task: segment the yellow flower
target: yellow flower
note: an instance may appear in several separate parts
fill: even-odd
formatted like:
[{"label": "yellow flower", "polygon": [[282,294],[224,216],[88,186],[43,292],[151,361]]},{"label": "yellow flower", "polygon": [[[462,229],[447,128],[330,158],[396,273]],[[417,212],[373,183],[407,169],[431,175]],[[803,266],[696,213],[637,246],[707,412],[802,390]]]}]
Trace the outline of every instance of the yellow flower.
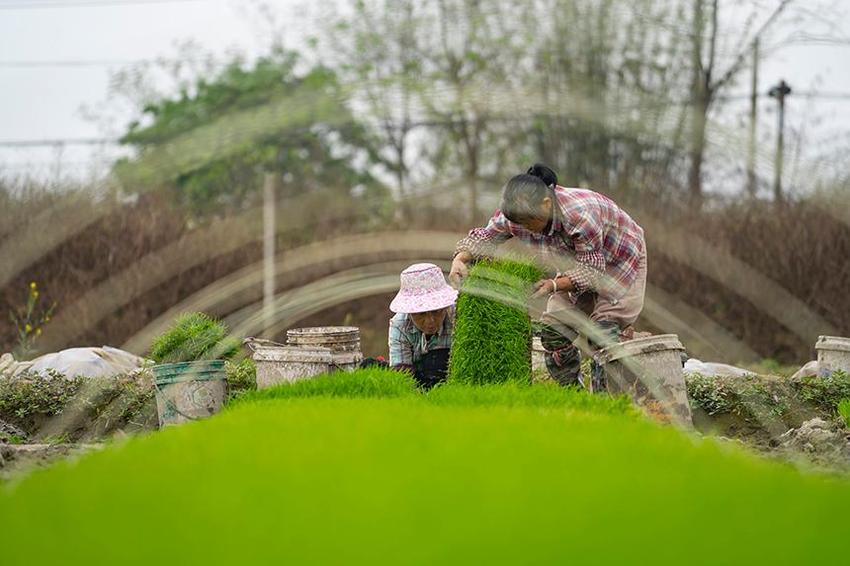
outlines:
[{"label": "yellow flower", "polygon": [[40,336],[42,332],[42,330],[41,328],[37,328],[35,334],[37,335],[35,336]]},{"label": "yellow flower", "polygon": [[32,294],[33,298],[36,299],[39,297],[39,292],[37,291],[33,291]]},{"label": "yellow flower", "polygon": [[35,280],[30,283],[30,289],[35,290],[37,287]]},{"label": "yellow flower", "polygon": [[48,322],[50,321],[50,317],[48,316],[47,316],[44,318],[44,322]]},{"label": "yellow flower", "polygon": [[32,331],[32,327],[30,324],[26,324],[25,327],[25,331],[26,333],[30,333]]}]

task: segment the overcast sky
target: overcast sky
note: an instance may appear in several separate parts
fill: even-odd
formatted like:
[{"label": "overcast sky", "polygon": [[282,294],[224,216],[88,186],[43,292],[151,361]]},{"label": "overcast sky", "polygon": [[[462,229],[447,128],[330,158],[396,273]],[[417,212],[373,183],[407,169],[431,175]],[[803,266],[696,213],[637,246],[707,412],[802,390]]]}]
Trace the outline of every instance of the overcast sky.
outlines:
[{"label": "overcast sky", "polygon": [[[263,52],[270,43],[269,28],[258,12],[258,2],[227,0],[0,0],[0,142],[11,141],[98,138],[120,132],[132,115],[116,116],[110,129],[86,119],[81,109],[87,105],[96,109],[107,97],[110,73],[121,67],[123,62],[174,56],[176,44],[190,39],[206,51],[221,55],[234,50],[253,56]],[[793,46],[780,50],[762,65],[760,90],[765,91],[780,78],[786,79],[797,91],[818,91],[825,94],[850,94],[850,44],[819,46]],[[788,104],[788,120],[793,132],[804,128],[809,145],[823,144],[825,139],[841,139],[846,146],[850,132],[850,97],[807,99],[793,96]],[[64,173],[84,174],[101,148],[66,146],[60,156],[54,147],[28,148],[0,147],[0,165],[8,172],[37,172],[48,175],[59,162]],[[279,0],[268,2],[292,32],[285,38],[288,43],[297,42],[299,25],[293,25],[293,13],[304,13],[298,0]],[[762,137],[773,135],[772,101],[762,101],[764,122]],[[850,36],[850,0],[839,2],[847,5],[838,21],[846,36]],[[729,115],[732,121],[745,114],[746,102],[740,102]],[[768,11],[780,0],[761,0],[756,2]],[[743,84],[734,90],[746,93],[747,87]],[[96,64],[71,64],[77,62],[100,62]]]}]

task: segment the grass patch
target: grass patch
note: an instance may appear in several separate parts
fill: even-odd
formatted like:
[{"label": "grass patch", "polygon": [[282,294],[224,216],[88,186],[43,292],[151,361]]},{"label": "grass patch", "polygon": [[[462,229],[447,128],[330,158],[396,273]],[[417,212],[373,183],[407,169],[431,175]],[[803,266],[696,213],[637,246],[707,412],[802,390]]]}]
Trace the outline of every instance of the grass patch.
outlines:
[{"label": "grass patch", "polygon": [[593,395],[578,387],[565,387],[552,383],[538,383],[531,385],[514,382],[473,386],[465,384],[449,383],[436,387],[426,395],[429,403],[440,406],[494,406],[519,407],[557,408],[605,414],[638,415],[639,411],[635,409],[629,398],[625,396],[611,397],[607,395]]},{"label": "grass patch", "polygon": [[541,271],[535,266],[511,260],[480,261],[471,269],[458,300],[449,371],[449,382],[473,384],[498,383],[506,381],[531,382],[530,348],[532,330],[526,307],[531,285],[542,277]]},{"label": "grass patch", "polygon": [[[710,441],[697,442],[672,429],[617,413],[568,412],[518,404],[506,407],[500,394],[444,404],[424,402],[429,393],[391,398],[294,397],[239,405],[217,417],[146,436],[34,474],[0,494],[0,530],[11,543],[4,548],[4,564],[151,564],[164,559],[180,564],[305,563],[528,563],[557,562],[596,563],[712,564],[720,562],[746,564],[839,563],[846,554],[849,483],[802,474]],[[434,401],[452,389],[434,390]],[[511,394],[535,395],[517,387]]]},{"label": "grass patch", "polygon": [[412,396],[418,393],[412,376],[408,373],[382,368],[372,367],[360,369],[354,372],[346,372],[342,371],[281,385],[266,389],[250,391],[242,395],[231,404],[235,406],[250,403],[279,399],[319,397],[373,398],[382,397],[386,398]]},{"label": "grass patch", "polygon": [[237,407],[244,403],[254,403],[285,399],[298,399],[314,397],[349,398],[406,398],[438,406],[491,406],[547,408],[594,412],[600,414],[639,415],[626,396],[592,395],[580,388],[565,388],[553,383],[526,384],[517,382],[508,382],[497,384],[473,385],[461,383],[448,383],[440,385],[426,393],[418,389],[409,373],[379,368],[365,368],[352,372],[337,372],[310,379],[243,394],[231,403],[230,407]]},{"label": "grass patch", "polygon": [[790,377],[800,369],[799,365],[793,364],[784,364],[772,358],[766,358],[755,363],[745,364],[744,368],[751,371],[755,374],[762,375],[770,375],[784,377]]}]

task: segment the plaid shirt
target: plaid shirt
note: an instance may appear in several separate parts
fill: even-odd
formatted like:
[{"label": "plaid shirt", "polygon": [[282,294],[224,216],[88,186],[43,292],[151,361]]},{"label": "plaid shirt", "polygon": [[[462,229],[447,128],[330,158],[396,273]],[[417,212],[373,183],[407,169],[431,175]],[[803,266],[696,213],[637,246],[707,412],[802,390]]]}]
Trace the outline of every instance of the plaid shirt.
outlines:
[{"label": "plaid shirt", "polygon": [[449,349],[451,346],[455,314],[455,307],[451,306],[441,328],[437,334],[428,338],[415,325],[409,314],[397,313],[390,321],[389,328],[389,363],[391,367],[400,366],[412,366],[420,360],[429,351],[439,349]]},{"label": "plaid shirt", "polygon": [[577,292],[593,290],[616,299],[622,296],[635,280],[640,259],[645,252],[644,233],[641,227],[609,198],[593,191],[556,186],[555,191],[557,203],[549,231],[545,234],[534,233],[508,220],[498,209],[485,227],[472,229],[467,237],[459,241],[455,252],[468,251],[475,259],[495,254],[495,246],[513,237],[539,248],[542,255],[549,257],[549,261],[557,266],[559,258],[571,258],[570,267],[560,275],[570,278]]}]

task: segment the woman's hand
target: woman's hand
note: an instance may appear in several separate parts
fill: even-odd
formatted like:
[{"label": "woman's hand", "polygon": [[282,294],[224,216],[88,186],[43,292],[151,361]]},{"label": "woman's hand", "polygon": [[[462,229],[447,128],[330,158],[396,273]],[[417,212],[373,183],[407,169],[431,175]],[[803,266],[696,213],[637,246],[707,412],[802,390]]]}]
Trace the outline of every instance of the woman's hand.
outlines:
[{"label": "woman's hand", "polygon": [[533,288],[533,292],[531,298],[536,299],[544,297],[549,295],[555,292],[556,288],[555,289],[556,282],[552,279],[543,279],[534,284]]},{"label": "woman's hand", "polygon": [[468,262],[472,259],[467,252],[461,252],[453,259],[449,276],[449,282],[454,288],[459,289],[462,282],[469,274]]},{"label": "woman's hand", "polygon": [[568,276],[564,276],[551,279],[543,279],[534,284],[533,289],[532,299],[536,299],[555,293],[570,292],[574,290],[574,286],[571,280]]}]

